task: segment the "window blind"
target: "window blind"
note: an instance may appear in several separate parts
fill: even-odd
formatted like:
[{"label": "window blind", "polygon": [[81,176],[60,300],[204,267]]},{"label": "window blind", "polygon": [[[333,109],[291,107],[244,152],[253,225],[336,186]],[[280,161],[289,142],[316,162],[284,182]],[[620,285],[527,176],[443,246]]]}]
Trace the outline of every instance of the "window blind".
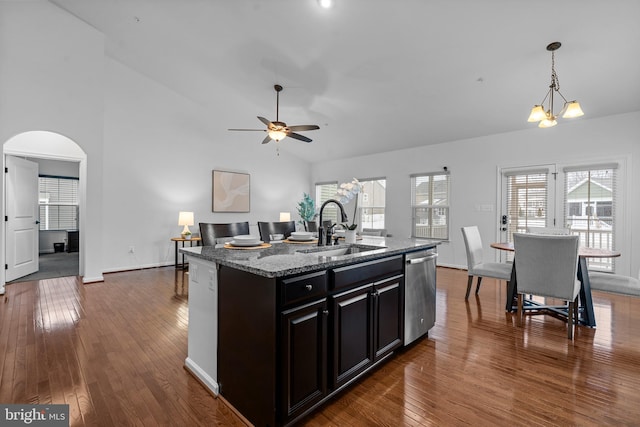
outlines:
[{"label": "window blind", "polygon": [[448,240],[449,236],[449,217],[450,195],[450,177],[449,173],[440,173],[434,173],[414,174],[410,175],[411,179],[412,217],[412,237],[418,237]]},{"label": "window blind", "polygon": [[79,180],[74,178],[43,176],[39,176],[39,204],[40,230],[73,230],[78,229],[78,186]]}]

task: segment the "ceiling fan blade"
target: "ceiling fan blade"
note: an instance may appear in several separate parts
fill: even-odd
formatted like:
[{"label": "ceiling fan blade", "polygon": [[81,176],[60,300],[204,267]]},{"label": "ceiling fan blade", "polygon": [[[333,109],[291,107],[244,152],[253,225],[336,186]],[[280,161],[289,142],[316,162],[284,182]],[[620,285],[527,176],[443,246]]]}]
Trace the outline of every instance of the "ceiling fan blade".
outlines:
[{"label": "ceiling fan blade", "polygon": [[295,125],[293,126],[288,126],[289,130],[294,131],[302,131],[315,130],[319,129],[319,126],[315,125]]},{"label": "ceiling fan blade", "polygon": [[228,129],[228,131],[257,131],[266,132],[266,130],[264,129]]},{"label": "ceiling fan blade", "polygon": [[268,126],[271,125],[271,122],[265,118],[263,117],[257,116],[258,119],[264,124]]},{"label": "ceiling fan blade", "polygon": [[262,142],[262,144],[264,144],[268,143],[272,140],[270,136],[268,134]]},{"label": "ceiling fan blade", "polygon": [[308,143],[313,141],[312,140],[302,135],[291,132],[287,134],[287,136],[301,141],[308,142]]}]

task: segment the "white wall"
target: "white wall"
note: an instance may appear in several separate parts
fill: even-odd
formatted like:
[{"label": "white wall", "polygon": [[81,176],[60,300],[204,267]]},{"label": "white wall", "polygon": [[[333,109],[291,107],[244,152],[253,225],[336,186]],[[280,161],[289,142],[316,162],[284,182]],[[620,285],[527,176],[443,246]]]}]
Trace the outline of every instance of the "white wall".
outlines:
[{"label": "white wall", "polygon": [[[179,236],[182,227],[177,224],[179,211],[194,211],[195,225],[189,229],[198,233],[198,222],[224,222],[249,221],[253,232],[258,233],[256,221],[279,221],[279,211],[289,211],[293,220],[300,220],[295,210],[297,203],[308,188],[310,178],[309,165],[291,156],[283,149],[277,157],[274,144],[261,145],[259,137],[247,144],[229,136],[227,125],[199,105],[113,60],[106,58],[104,177],[104,225],[105,271],[174,263],[174,245],[170,238]],[[250,213],[212,213],[212,172],[213,168],[250,173]],[[223,110],[225,100],[219,100],[218,108]],[[134,254],[129,253],[129,246],[135,246]]]},{"label": "white wall", "polygon": [[[296,203],[309,188],[310,176],[309,165],[289,155],[284,147],[279,158],[272,144],[238,143],[238,138],[230,138],[226,129],[229,124],[216,121],[225,109],[227,100],[216,100],[206,113],[202,107],[105,56],[103,34],[48,2],[0,2],[0,144],[21,133],[36,130],[47,130],[67,136],[79,145],[86,156],[85,172],[81,162],[80,175],[87,173],[87,208],[81,211],[81,223],[86,226],[81,236],[81,259],[85,255],[85,282],[101,280],[103,272],[174,263],[172,236],[178,236],[181,229],[177,224],[178,212],[184,210],[194,211],[196,222],[277,221],[279,211],[290,211],[294,220]],[[251,175],[251,212],[243,214],[221,214],[211,212],[211,172],[214,168],[246,172]],[[4,260],[5,240],[3,228],[0,232],[0,253]],[[134,255],[128,252],[130,245],[135,247]]]},{"label": "white wall", "polygon": [[[616,244],[623,256],[616,260],[618,273],[637,272],[640,267],[640,216],[634,213],[640,210],[640,192],[636,191],[640,180],[639,166],[640,162],[640,112],[596,119],[561,120],[558,126],[545,130],[535,127],[530,130],[482,137],[448,143],[354,158],[337,160],[313,165],[312,182],[337,180],[342,183],[354,177],[362,178],[386,176],[387,182],[386,228],[395,236],[409,236],[411,232],[410,185],[409,177],[410,173],[441,171],[445,165],[451,173],[451,207],[450,242],[439,246],[439,264],[466,268],[466,256],[460,230],[462,226],[477,224],[482,231],[482,237],[486,247],[485,257],[492,260],[496,252],[487,246],[498,237],[498,224],[500,212],[496,206],[498,199],[498,168],[502,167],[557,163],[595,162],[615,158],[629,158],[625,173],[628,186],[622,189],[621,199],[625,208],[624,222],[620,225],[624,240]],[[476,211],[476,205],[494,205],[493,212]]]},{"label": "white wall", "polygon": [[[14,136],[24,132],[37,130],[52,131],[66,136],[77,143],[86,155],[87,178],[85,183],[89,189],[99,189],[102,184],[103,61],[104,55],[104,37],[99,32],[72,16],[47,2],[36,1],[32,2],[0,2],[0,119],[0,143],[4,143]],[[80,242],[85,254],[83,275],[86,281],[102,280],[102,200],[101,191],[89,191],[86,200],[87,208],[81,211],[81,222],[87,226]],[[4,227],[0,232],[0,253],[4,259]],[[0,189],[0,196],[4,202],[3,185]],[[4,271],[1,275],[4,284]]]}]

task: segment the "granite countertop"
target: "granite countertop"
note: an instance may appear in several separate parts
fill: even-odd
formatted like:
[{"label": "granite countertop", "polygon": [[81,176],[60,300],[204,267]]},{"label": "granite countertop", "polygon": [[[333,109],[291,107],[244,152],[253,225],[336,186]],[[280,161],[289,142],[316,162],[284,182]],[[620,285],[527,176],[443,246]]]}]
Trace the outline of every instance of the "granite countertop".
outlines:
[{"label": "granite countertop", "polygon": [[[441,243],[440,240],[410,238],[406,239],[385,237],[372,237],[364,236],[362,240],[358,240],[356,244],[350,245],[344,243],[334,246],[318,247],[316,243],[305,244],[280,242],[272,243],[272,247],[260,249],[230,249],[221,247],[205,246],[180,248],[180,252],[192,257],[214,262],[269,278],[285,276],[327,269],[376,259],[433,247]],[[316,252],[351,247],[357,247],[361,252],[351,254],[334,256],[324,256]]]}]

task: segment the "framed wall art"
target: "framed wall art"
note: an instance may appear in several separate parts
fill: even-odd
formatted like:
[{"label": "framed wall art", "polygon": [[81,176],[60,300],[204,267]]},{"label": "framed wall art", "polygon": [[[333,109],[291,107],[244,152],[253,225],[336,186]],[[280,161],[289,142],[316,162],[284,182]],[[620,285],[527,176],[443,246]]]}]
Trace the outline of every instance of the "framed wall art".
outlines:
[{"label": "framed wall art", "polygon": [[250,212],[250,175],[245,173],[241,173],[217,170],[213,170],[212,185],[213,212]]}]

